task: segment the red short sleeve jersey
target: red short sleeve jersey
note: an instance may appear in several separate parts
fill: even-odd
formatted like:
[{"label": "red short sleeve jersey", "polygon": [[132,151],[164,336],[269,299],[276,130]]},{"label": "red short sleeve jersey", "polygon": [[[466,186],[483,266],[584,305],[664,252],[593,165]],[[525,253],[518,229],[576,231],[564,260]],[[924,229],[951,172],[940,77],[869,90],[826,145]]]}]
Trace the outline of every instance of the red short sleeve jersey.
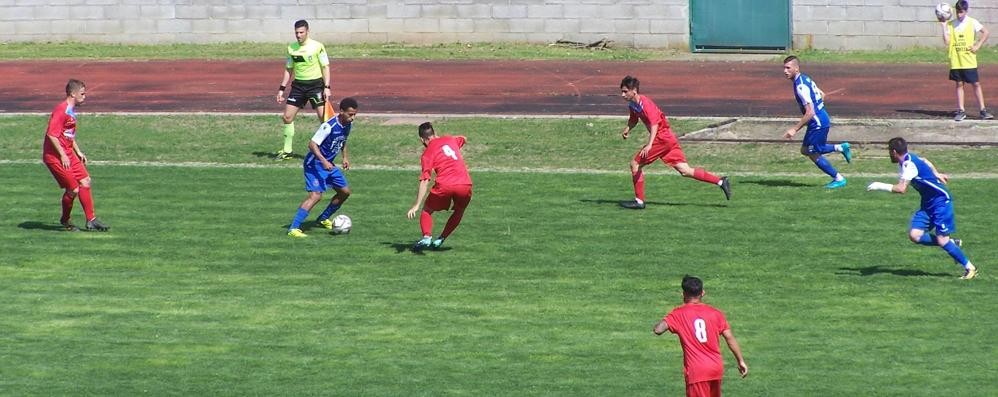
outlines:
[{"label": "red short sleeve jersey", "polygon": [[422,172],[419,180],[429,180],[432,172],[436,171],[436,185],[471,185],[472,182],[460,150],[466,142],[465,136],[450,136],[439,136],[429,142],[421,157]]},{"label": "red short sleeve jersey", "polygon": [[722,312],[706,304],[700,303],[690,303],[675,308],[664,318],[670,332],[677,334],[683,350],[684,360],[684,373],[687,384],[722,379],[724,371],[723,361],[719,346],[719,338],[721,333],[730,328]]},{"label": "red short sleeve jersey", "polygon": [[629,102],[629,123],[634,123],[641,120],[650,133],[652,125],[658,125],[658,131],[656,136],[656,140],[676,140],[666,116],[651,99],[643,95],[638,95],[638,103]]},{"label": "red short sleeve jersey", "polygon": [[77,120],[73,109],[68,102],[64,101],[55,107],[50,117],[49,123],[46,132],[46,136],[43,142],[43,160],[50,162],[59,162],[60,160],[58,151],[52,145],[48,137],[56,137],[63,150],[72,160],[76,155],[73,146],[76,133]]}]

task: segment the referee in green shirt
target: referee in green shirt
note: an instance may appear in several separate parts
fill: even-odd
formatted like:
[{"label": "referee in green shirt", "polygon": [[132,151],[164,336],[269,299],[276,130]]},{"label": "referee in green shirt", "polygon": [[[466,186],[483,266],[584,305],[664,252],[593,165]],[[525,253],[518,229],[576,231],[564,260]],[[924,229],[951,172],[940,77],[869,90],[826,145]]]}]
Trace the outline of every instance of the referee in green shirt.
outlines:
[{"label": "referee in green shirt", "polygon": [[[322,43],[308,38],[309,32],[309,26],[306,20],[297,20],[294,25],[294,31],[297,40],[287,47],[286,64],[279,90],[276,97],[278,103],[286,103],[282,119],[284,124],[283,131],[284,141],[283,148],[275,155],[275,160],[283,160],[292,157],[292,144],[295,131],[294,119],[300,109],[309,102],[321,122],[325,121],[323,111],[325,102],[331,94],[330,85],[329,58]],[[289,91],[287,86],[293,74],[294,78]]]}]

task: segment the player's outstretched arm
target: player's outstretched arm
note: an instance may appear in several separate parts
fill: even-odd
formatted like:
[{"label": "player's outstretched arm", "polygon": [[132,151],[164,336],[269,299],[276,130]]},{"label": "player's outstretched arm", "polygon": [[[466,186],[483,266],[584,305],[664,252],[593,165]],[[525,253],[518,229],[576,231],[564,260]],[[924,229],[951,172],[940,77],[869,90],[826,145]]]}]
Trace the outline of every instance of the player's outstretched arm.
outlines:
[{"label": "player's outstretched arm", "polygon": [[656,335],[660,335],[664,333],[668,330],[668,325],[666,321],[662,320],[654,327],[653,331]]},{"label": "player's outstretched arm", "polygon": [[739,345],[730,328],[722,332],[722,333],[730,350],[735,357],[737,361],[739,372],[743,378],[747,376],[748,372],[748,368],[741,351]]},{"label": "player's outstretched arm", "polygon": [[416,199],[413,205],[407,213],[407,219],[414,219],[425,196],[428,190],[430,180],[428,179],[422,180],[419,183]]}]

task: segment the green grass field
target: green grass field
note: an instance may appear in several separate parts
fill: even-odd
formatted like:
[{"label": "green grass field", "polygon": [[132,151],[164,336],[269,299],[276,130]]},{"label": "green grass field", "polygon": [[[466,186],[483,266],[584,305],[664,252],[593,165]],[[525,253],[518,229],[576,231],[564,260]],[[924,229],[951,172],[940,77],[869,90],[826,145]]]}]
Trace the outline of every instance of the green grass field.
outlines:
[{"label": "green grass field", "polygon": [[[436,123],[440,131],[467,134],[466,157],[476,184],[472,205],[444,251],[415,254],[406,249],[419,236],[418,223],[404,219],[416,189],[418,146],[414,126],[384,126],[378,119],[359,118],[349,142],[354,169],[346,173],[355,193],[341,211],[355,220],[352,234],[335,237],[313,228],[309,239],[292,241],[283,232],[304,195],[298,161],[275,164],[265,156],[279,145],[278,117],[174,116],[82,116],[78,140],[90,158],[98,216],[113,226],[110,233],[66,233],[57,228],[60,190],[38,160],[44,117],[0,117],[0,199],[0,395],[397,395],[614,396],[683,395],[681,350],[675,336],[654,337],[651,327],[680,300],[679,281],[685,273],[705,279],[708,301],[725,311],[750,365],[750,377],[738,380],[729,352],[725,392],[739,396],[847,396],[980,395],[996,385],[995,245],[993,197],[998,196],[998,148],[913,147],[953,176],[959,236],[983,275],[969,282],[956,279],[962,272],[941,250],[911,245],[904,233],[918,197],[865,192],[868,181],[891,181],[896,171],[879,147],[859,147],[852,165],[832,159],[851,180],[843,191],[824,191],[825,178],[790,145],[685,144],[690,163],[733,176],[734,200],[726,202],[718,188],[675,176],[661,164],[650,167],[647,210],[627,212],[616,203],[633,197],[626,163],[640,142],[619,140],[623,120],[444,120]],[[673,123],[681,134],[704,126],[704,121],[679,119]],[[299,151],[311,134],[303,128],[295,140]]]}]

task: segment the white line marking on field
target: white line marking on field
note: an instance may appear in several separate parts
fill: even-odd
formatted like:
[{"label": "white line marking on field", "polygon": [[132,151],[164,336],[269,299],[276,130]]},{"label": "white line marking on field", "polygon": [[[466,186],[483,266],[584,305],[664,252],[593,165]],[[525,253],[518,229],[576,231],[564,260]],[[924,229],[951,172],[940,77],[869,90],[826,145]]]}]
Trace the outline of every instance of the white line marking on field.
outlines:
[{"label": "white line marking on field", "polygon": [[[132,167],[167,167],[190,168],[226,168],[249,169],[271,169],[300,168],[299,162],[274,163],[272,164],[244,163],[195,162],[122,161],[89,161],[88,165]],[[571,174],[594,175],[630,174],[629,170],[608,170],[576,168],[486,167],[472,167],[470,172],[544,174]],[[749,177],[795,177],[828,179],[817,171],[812,173],[778,172],[761,172],[745,171],[724,173],[726,176]],[[420,171],[420,166],[360,165],[352,165],[350,170],[370,171]],[[974,173],[948,174],[954,179],[998,179],[998,173]],[[896,178],[898,173],[847,173],[846,177],[871,178]],[[41,165],[41,160],[0,160],[0,165],[29,164]],[[654,171],[644,170],[648,174],[680,177],[678,173],[664,169]]]}]

